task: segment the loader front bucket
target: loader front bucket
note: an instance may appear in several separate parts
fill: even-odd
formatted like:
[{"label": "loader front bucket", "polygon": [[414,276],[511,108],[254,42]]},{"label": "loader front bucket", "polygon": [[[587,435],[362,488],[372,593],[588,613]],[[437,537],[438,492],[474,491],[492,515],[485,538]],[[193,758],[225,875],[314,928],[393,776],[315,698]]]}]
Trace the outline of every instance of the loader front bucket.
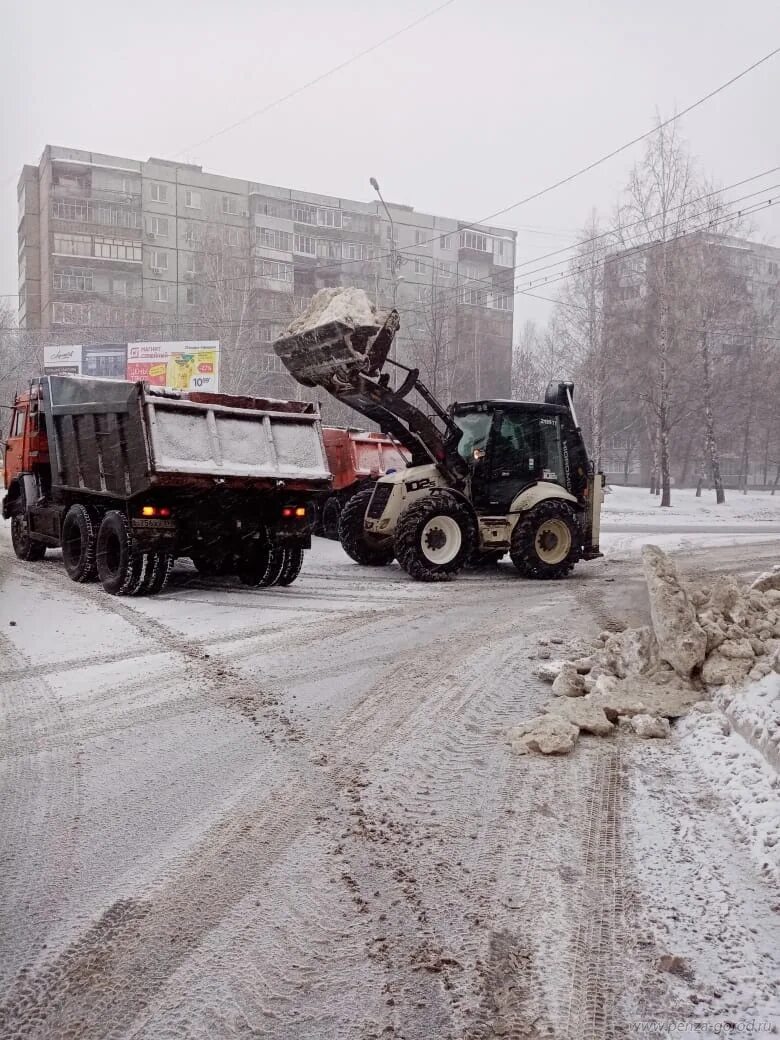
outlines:
[{"label": "loader front bucket", "polygon": [[283,337],[274,343],[273,349],[295,380],[308,387],[320,386],[332,392],[353,384],[358,374],[376,375],[380,372],[400,323],[396,311],[392,311],[383,325],[362,325],[354,327],[339,321],[334,321]]}]

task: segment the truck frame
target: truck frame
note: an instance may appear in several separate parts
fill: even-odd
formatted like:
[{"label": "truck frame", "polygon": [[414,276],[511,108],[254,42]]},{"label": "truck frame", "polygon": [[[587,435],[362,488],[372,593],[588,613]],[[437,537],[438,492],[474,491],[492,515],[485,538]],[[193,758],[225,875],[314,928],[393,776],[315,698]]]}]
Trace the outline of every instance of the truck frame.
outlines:
[{"label": "truck frame", "polygon": [[135,382],[48,375],[32,381],[28,390],[15,398],[13,416],[5,450],[3,517],[11,520],[12,543],[17,556],[24,561],[42,560],[47,548],[61,547],[66,571],[75,582],[99,579],[107,592],[121,595],[154,594],[164,589],[175,557],[190,557],[202,574],[237,574],[245,584],[255,586],[287,585],[296,579],[311,538],[310,498],[331,485],[317,405],[228,395],[178,392]]}]

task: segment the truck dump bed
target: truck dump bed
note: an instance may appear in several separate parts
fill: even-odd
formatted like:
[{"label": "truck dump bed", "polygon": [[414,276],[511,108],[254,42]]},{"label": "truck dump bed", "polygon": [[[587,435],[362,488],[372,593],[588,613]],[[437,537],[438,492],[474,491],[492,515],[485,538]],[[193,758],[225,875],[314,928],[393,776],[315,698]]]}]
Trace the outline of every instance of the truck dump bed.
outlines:
[{"label": "truck dump bed", "polygon": [[211,487],[218,481],[234,487],[260,488],[284,486],[293,489],[319,489],[329,486],[330,474],[324,451],[318,407],[313,404],[211,394],[183,393],[151,387],[144,383],[50,375],[39,381],[50,449],[53,487],[128,498],[159,485]]}]

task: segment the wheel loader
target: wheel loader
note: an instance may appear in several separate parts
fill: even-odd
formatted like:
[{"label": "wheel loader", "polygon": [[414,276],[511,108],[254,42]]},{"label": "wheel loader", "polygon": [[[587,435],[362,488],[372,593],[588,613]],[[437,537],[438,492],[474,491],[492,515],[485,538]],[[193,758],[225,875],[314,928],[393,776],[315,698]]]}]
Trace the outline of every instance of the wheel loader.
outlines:
[{"label": "wheel loader", "polygon": [[[333,320],[307,327],[298,320],[295,332],[276,341],[273,348],[293,377],[307,387],[319,386],[376,424],[406,448],[412,459],[405,470],[380,477],[373,487],[355,494],[341,513],[338,536],[349,557],[365,566],[383,566],[395,559],[412,578],[423,581],[451,580],[466,565],[491,565],[508,553],[519,574],[534,579],[562,578],[578,561],[598,557],[603,478],[590,463],[573,405],[573,383],[566,381],[550,383],[543,403],[480,400],[443,407],[418,377],[420,372],[388,357],[400,320],[396,310],[367,324],[364,309],[356,322],[346,312]],[[402,372],[399,386],[391,386],[390,371]],[[314,297],[312,311],[321,313]],[[418,405],[409,399],[414,391]]]}]

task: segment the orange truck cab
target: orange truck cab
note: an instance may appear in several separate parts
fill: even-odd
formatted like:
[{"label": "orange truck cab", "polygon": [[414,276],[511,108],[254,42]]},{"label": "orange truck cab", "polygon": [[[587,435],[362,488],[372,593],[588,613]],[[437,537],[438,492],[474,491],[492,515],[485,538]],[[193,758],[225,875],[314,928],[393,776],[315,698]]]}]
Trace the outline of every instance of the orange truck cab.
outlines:
[{"label": "orange truck cab", "polygon": [[327,458],[333,480],[332,491],[323,494],[319,503],[319,533],[328,538],[337,539],[339,517],[346,502],[359,490],[374,483],[381,476],[406,468],[410,459],[408,452],[392,438],[381,432],[370,432],[352,428],[323,427],[323,439]]},{"label": "orange truck cab", "polygon": [[[50,481],[49,450],[45,422],[38,385],[34,384],[28,390],[15,396],[11,421],[5,444],[3,477],[6,494],[3,499],[2,514],[4,519],[10,518],[15,504],[21,501],[33,501],[48,490],[47,486]],[[33,555],[43,556],[46,547],[42,546],[40,550],[32,549]]]}]

